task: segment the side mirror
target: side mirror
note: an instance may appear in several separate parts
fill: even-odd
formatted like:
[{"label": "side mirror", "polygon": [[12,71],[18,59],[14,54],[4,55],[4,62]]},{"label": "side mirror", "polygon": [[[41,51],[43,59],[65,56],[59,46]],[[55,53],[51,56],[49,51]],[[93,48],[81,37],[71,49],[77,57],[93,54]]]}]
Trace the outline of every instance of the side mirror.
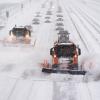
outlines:
[{"label": "side mirror", "polygon": [[9,31],[9,35],[11,35],[11,31]]},{"label": "side mirror", "polygon": [[53,55],[53,48],[51,48],[50,51],[50,55]]},{"label": "side mirror", "polygon": [[78,48],[78,54],[81,55],[81,50],[82,49]]},{"label": "side mirror", "polygon": [[31,31],[29,31],[29,36],[31,36]]}]

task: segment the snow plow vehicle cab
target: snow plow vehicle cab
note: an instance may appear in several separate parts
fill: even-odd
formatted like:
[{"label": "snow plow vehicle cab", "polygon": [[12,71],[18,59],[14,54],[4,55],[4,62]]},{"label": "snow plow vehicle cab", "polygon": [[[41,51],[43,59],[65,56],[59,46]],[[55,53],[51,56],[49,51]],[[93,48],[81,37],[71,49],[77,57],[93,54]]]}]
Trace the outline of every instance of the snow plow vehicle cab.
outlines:
[{"label": "snow plow vehicle cab", "polygon": [[73,69],[77,70],[78,68],[78,55],[82,54],[81,53],[80,49],[79,48],[77,49],[75,45],[76,44],[70,43],[62,43],[58,44],[59,43],[55,44],[55,46],[54,47],[50,49],[50,54],[53,58],[53,67],[55,67],[55,68],[59,66],[57,65],[64,65],[64,64],[67,66],[62,66],[62,68],[67,67],[67,69],[72,69],[73,71]]},{"label": "snow plow vehicle cab", "polygon": [[78,75],[82,74],[80,75],[84,75],[86,72],[79,68],[78,63],[78,56],[81,55],[81,49],[74,44],[73,42],[69,41],[69,33],[65,31],[62,32],[61,31],[58,35],[58,41],[54,43],[54,47],[50,49],[50,54],[52,57],[52,66],[49,66],[48,68],[48,66],[42,69],[42,72],[53,73],[62,73],[66,74],[67,73],[75,75],[79,74]]},{"label": "snow plow vehicle cab", "polygon": [[9,38],[10,42],[15,43],[22,43],[29,44],[31,41],[31,31],[25,27],[15,27],[11,30],[10,30],[9,34]]}]

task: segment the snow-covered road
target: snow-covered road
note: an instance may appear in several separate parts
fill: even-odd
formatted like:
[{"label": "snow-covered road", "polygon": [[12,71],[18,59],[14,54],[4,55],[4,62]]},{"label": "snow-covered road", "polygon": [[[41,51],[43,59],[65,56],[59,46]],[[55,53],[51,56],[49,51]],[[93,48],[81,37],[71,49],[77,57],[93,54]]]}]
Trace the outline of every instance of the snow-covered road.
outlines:
[{"label": "snow-covered road", "polygon": [[[10,29],[16,24],[17,25],[32,25],[33,29],[32,36],[32,40],[36,40],[35,46],[33,47],[26,47],[22,46],[10,47],[2,45],[2,42],[0,45],[0,100],[99,100],[100,96],[100,83],[99,79],[100,75],[99,61],[100,53],[99,54],[100,48],[100,12],[99,14],[100,8],[100,1],[98,0],[63,0],[32,0],[31,5],[28,1],[24,8],[24,9],[16,13],[7,20],[6,25],[1,31],[0,29],[0,40],[1,40],[7,37]],[[56,22],[57,24],[56,18],[57,20],[57,11],[59,6],[61,6],[63,12],[62,13],[64,21],[64,28],[70,32],[70,37],[75,43],[79,45],[82,51],[82,54],[79,58],[79,64],[82,64],[87,67],[90,71],[89,75],[82,77],[84,76],[73,76],[69,75],[53,74],[45,74],[41,72],[41,68],[39,64],[45,60],[46,59],[50,62],[51,62],[51,58],[49,54],[49,50],[53,45],[53,44],[57,39]],[[33,26],[32,21],[35,17],[38,11],[39,12],[40,12],[41,17],[39,17],[40,23],[39,25],[34,25]],[[46,14],[48,10],[52,10],[52,15],[50,15],[50,17],[51,23],[45,23],[46,19],[45,20]],[[99,62],[93,62],[96,58]]]}]

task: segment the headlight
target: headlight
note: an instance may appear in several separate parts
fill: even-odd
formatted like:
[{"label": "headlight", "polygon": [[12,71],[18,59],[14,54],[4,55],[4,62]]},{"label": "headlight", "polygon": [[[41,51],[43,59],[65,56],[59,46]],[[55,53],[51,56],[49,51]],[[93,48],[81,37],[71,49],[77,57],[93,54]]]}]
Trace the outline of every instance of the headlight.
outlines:
[{"label": "headlight", "polygon": [[16,40],[16,36],[15,36],[12,34],[11,34],[8,39],[9,41]]},{"label": "headlight", "polygon": [[28,33],[25,37],[25,39],[30,39],[30,37]]}]

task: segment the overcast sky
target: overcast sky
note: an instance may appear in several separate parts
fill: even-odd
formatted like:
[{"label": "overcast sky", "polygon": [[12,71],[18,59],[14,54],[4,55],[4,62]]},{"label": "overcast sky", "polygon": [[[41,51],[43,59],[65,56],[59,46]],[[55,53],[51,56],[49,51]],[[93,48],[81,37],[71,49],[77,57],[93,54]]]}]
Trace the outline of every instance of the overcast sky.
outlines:
[{"label": "overcast sky", "polygon": [[0,3],[7,3],[10,2],[8,3],[20,2],[24,0],[0,0]]}]

